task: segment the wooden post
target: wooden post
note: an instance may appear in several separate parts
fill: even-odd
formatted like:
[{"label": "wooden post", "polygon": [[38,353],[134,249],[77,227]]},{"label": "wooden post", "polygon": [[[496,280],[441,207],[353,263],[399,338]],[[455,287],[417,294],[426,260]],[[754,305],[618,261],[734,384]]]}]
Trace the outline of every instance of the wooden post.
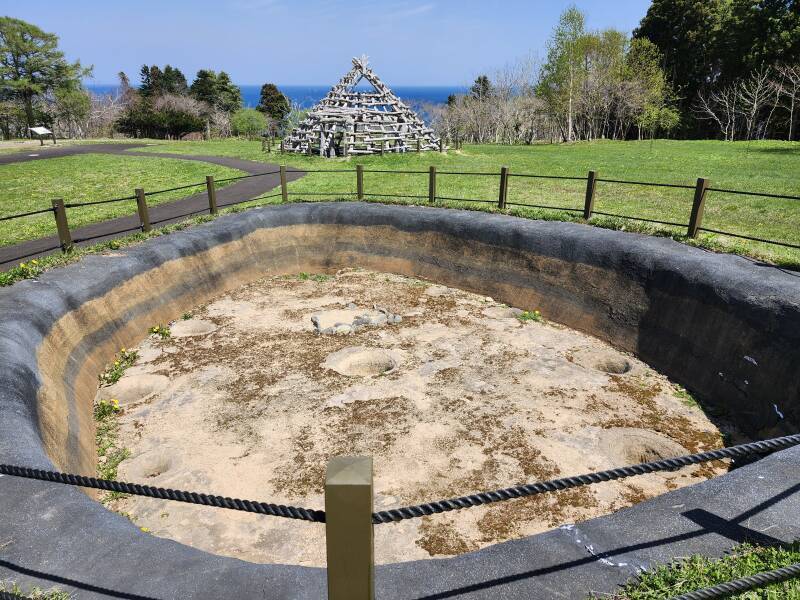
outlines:
[{"label": "wooden post", "polygon": [[357,187],[357,200],[363,200],[364,196],[363,173],[363,165],[359,164],[360,165],[356,165]]},{"label": "wooden post", "polygon": [[288,201],[288,192],[286,170],[286,166],[281,164],[280,169],[280,180],[282,200],[286,204]]},{"label": "wooden post", "polygon": [[374,544],[372,519],[373,505],[373,478],[371,457],[335,457],[328,462],[326,475],[325,496],[328,600],[374,600]]},{"label": "wooden post", "polygon": [[705,198],[707,189],[710,185],[710,181],[703,178],[698,178],[696,184],[693,203],[688,230],[688,236],[694,238],[697,234],[702,224]]},{"label": "wooden post", "polygon": [[63,199],[53,199],[52,202],[59,240],[61,246],[62,252],[67,253],[73,248],[73,244],[69,228]]},{"label": "wooden post", "polygon": [[421,153],[421,138],[419,137],[417,137],[416,151],[419,153],[420,151]]},{"label": "wooden post", "polygon": [[284,149],[284,139],[281,139],[280,146],[280,153],[283,154],[285,150]]},{"label": "wooden post", "polygon": [[380,155],[383,156],[384,156],[385,152],[386,142],[385,140],[382,140],[381,144]]},{"label": "wooden post", "polygon": [[429,166],[429,202],[434,203],[436,199],[436,166]]},{"label": "wooden post", "polygon": [[585,220],[590,220],[593,210],[595,191],[596,187],[597,173],[596,171],[588,171],[587,184],[585,197],[584,216],[583,214]]},{"label": "wooden post", "polygon": [[439,149],[441,153],[444,153],[445,151],[445,143],[443,138],[440,138],[439,145]]},{"label": "wooden post", "polygon": [[213,176],[206,176],[207,193],[209,205],[210,214],[214,215],[218,213],[216,198],[216,192],[214,178]]},{"label": "wooden post", "polygon": [[500,182],[498,204],[498,209],[502,210],[506,208],[506,204],[508,184],[508,167],[503,166],[501,169],[500,178]]},{"label": "wooden post", "polygon": [[151,230],[148,209],[146,202],[146,196],[143,188],[137,188],[135,191],[136,195],[137,205],[142,231],[146,233]]}]

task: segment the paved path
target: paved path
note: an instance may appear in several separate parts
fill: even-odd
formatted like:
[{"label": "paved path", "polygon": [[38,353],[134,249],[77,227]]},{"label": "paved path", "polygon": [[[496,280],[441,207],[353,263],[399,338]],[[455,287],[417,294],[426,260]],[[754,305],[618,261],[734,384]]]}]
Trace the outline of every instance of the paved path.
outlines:
[{"label": "paved path", "polygon": [[[0,165],[82,154],[95,153],[142,156],[202,161],[236,169],[252,174],[277,171],[279,165],[226,157],[129,151],[145,145],[140,143],[121,143],[117,144],[92,144],[31,150],[10,154],[0,155]],[[99,222],[72,230],[72,236],[78,246],[89,245],[123,236],[140,230],[140,222],[135,210],[135,203],[131,202],[132,215]],[[217,191],[217,205],[222,207],[263,195],[280,185],[279,174],[273,174],[239,180]],[[151,223],[159,226],[180,221],[190,215],[208,212],[208,194],[204,192],[149,208]],[[22,261],[52,253],[60,247],[58,236],[50,236],[0,248],[0,270],[4,270]],[[291,181],[302,177],[303,173],[289,171],[287,178]]]}]

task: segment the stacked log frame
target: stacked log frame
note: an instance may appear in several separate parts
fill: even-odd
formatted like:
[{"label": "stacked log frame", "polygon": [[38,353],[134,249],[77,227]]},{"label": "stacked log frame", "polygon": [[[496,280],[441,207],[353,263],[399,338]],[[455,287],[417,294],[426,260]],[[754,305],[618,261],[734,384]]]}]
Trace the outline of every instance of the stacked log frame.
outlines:
[{"label": "stacked log frame", "polygon": [[[283,146],[284,151],[329,157],[397,152],[444,150],[442,142],[415,112],[397,97],[368,66],[366,57],[352,59],[353,66],[316,106],[312,108],[304,120],[284,139]],[[374,92],[355,91],[356,86],[364,79],[374,87]]]}]

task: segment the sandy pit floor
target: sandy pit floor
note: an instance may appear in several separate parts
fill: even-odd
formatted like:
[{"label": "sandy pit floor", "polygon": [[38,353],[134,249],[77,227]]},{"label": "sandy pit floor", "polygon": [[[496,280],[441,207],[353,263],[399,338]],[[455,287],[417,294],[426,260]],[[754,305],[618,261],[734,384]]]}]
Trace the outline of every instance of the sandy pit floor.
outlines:
[{"label": "sandy pit floor", "polygon": [[[718,428],[666,378],[639,361],[591,337],[552,323],[525,320],[519,311],[485,297],[413,279],[358,270],[345,270],[333,275],[267,277],[218,298],[172,324],[170,339],[152,336],[138,347],[139,359],[116,384],[99,389],[98,399],[117,398],[121,406],[118,445],[131,451],[119,468],[119,479],[159,486],[321,509],[326,460],[337,455],[373,455],[376,511],[722,446]],[[725,471],[716,463],[375,527],[375,550],[378,563],[454,555],[604,514]],[[131,497],[109,503],[148,531],[215,553],[252,561],[324,566],[325,560],[324,525]]]}]

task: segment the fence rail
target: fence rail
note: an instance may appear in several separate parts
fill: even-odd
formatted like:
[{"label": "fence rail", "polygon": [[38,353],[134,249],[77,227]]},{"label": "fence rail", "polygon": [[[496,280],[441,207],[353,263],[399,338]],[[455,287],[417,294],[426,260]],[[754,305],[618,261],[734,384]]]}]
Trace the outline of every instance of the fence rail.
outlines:
[{"label": "fence rail", "polygon": [[[0,474],[20,478],[219,508],[326,524],[327,567],[329,600],[374,600],[374,526],[492,503],[506,501],[662,471],[670,471],[705,462],[761,455],[800,445],[800,433],[713,450],[553,480],[531,483],[418,505],[373,512],[373,466],[371,457],[334,457],[328,462],[325,485],[325,511],[250,500],[244,500],[197,492],[184,491],[0,463]],[[714,587],[711,594],[727,590],[743,590],[800,575],[797,566]],[[688,599],[719,597],[702,591],[680,597]]]},{"label": "fence rail", "polygon": [[[97,205],[130,201],[136,201],[140,223],[138,227],[108,233],[95,237],[108,237],[138,229],[146,233],[153,225],[206,212],[217,215],[216,184],[255,177],[280,174],[280,193],[228,203],[226,206],[281,196],[286,203],[290,196],[322,197],[327,196],[334,198],[353,196],[360,200],[367,198],[391,198],[453,202],[495,205],[500,212],[510,207],[525,207],[562,212],[583,213],[583,219],[589,221],[594,215],[685,228],[687,237],[696,238],[701,231],[791,249],[800,249],[800,244],[702,226],[703,214],[709,193],[728,194],[784,200],[800,200],[800,196],[712,187],[706,178],[698,178],[695,185],[603,178],[595,171],[589,171],[587,176],[552,175],[537,173],[517,173],[504,166],[499,172],[438,170],[432,166],[427,170],[397,169],[368,169],[358,164],[354,169],[294,168],[283,166],[277,171],[270,171],[215,180],[209,175],[205,181],[152,191],[137,190],[134,195],[117,198],[66,203],[60,200],[53,200],[53,207],[0,217],[0,222],[52,213],[55,219],[61,249],[67,253],[75,244],[92,238],[72,239],[66,211]],[[598,184],[655,187],[694,191],[690,212],[686,223],[654,218],[609,212],[595,209]],[[529,202],[508,202],[509,181],[515,178],[587,182],[582,207],[567,207]],[[206,185],[209,208],[150,222],[147,197]],[[286,173],[326,173],[335,174],[354,173],[356,177],[356,191],[294,192],[288,190]],[[497,199],[459,197],[439,194],[437,185],[439,176],[450,177],[492,177],[498,180]],[[397,175],[414,175],[427,176],[427,194],[392,193],[384,190],[373,192],[364,190],[364,174],[370,173]]]}]

